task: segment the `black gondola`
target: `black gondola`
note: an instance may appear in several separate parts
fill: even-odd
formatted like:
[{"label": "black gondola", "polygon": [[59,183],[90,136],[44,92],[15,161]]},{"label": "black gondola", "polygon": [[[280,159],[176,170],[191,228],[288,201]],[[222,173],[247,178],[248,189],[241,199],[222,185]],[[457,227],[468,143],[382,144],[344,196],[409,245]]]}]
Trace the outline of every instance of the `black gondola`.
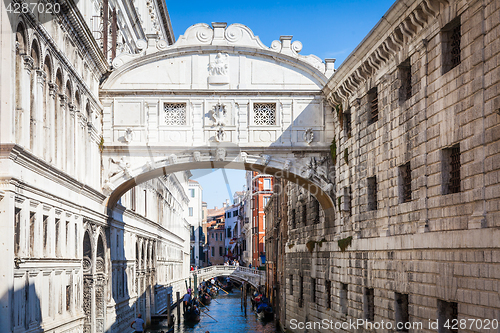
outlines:
[{"label": "black gondola", "polygon": [[209,305],[211,302],[211,297],[208,293],[204,293],[204,294],[200,296],[200,301],[205,305]]},{"label": "black gondola", "polygon": [[200,320],[200,313],[199,309],[195,308],[196,307],[189,306],[187,310],[184,313],[184,319],[186,322],[195,323],[199,322]]},{"label": "black gondola", "polygon": [[274,313],[272,308],[270,305],[266,305],[259,309],[259,307],[256,312],[257,313],[257,317],[261,320],[269,321],[274,319]]}]

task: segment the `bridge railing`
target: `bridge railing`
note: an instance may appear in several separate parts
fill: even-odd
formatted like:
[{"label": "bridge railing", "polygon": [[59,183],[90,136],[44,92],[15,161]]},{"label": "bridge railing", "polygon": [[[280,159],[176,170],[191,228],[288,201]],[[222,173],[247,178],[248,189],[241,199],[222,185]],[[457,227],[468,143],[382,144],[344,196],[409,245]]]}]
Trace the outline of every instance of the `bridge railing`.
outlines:
[{"label": "bridge railing", "polygon": [[229,266],[219,265],[211,266],[194,270],[189,273],[192,275],[202,275],[210,273],[223,272],[230,272],[246,274],[253,275],[257,275],[261,277],[265,277],[265,271],[239,266]]}]

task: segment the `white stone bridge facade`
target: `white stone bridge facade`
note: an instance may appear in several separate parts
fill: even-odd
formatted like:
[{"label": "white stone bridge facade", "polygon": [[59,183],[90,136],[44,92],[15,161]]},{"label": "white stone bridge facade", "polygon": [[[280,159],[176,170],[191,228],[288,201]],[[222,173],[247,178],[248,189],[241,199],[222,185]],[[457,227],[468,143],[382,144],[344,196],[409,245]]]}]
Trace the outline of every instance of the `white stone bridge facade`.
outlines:
[{"label": "white stone bridge facade", "polygon": [[104,191],[108,196],[106,206],[111,210],[123,194],[135,185],[168,173],[185,170],[220,168],[246,169],[276,175],[297,183],[311,191],[325,210],[332,209],[335,196],[334,172],[329,150],[333,137],[333,114],[324,97],[322,90],[333,71],[333,60],[322,61],[314,55],[304,56],[299,54],[302,44],[288,36],[282,36],[269,47],[265,46],[248,27],[238,24],[213,23],[192,25],[171,47],[154,39],[143,42],[141,54],[122,54],[113,61],[115,69],[103,83],[100,92],[104,110],[103,121],[103,167]]},{"label": "white stone bridge facade", "polygon": [[266,277],[265,275],[265,271],[258,270],[250,268],[238,266],[234,266],[214,265],[216,266],[211,266],[192,271],[191,270],[190,275],[193,279],[196,274],[198,283],[204,280],[208,280],[220,276],[226,277],[229,276],[230,278],[242,283],[246,282],[257,288],[258,287],[265,284]]}]

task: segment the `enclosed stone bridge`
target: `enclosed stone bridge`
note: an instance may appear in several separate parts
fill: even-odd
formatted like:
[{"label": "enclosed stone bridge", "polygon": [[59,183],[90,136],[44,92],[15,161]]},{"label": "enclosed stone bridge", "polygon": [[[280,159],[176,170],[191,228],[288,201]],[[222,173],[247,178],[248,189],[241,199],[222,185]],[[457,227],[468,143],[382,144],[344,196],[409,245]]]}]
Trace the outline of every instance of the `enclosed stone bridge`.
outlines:
[{"label": "enclosed stone bridge", "polygon": [[196,274],[198,283],[204,280],[208,280],[220,276],[229,276],[230,278],[242,283],[246,282],[257,288],[262,285],[264,285],[266,280],[265,271],[258,270],[239,266],[234,266],[214,265],[216,266],[211,266],[192,271],[191,272],[191,276],[193,279]]},{"label": "enclosed stone bridge", "polygon": [[[123,194],[136,185],[165,174],[186,170],[224,168],[250,170],[278,176],[303,186],[316,197],[325,211],[332,209],[335,190],[334,164],[331,160],[330,149],[334,135],[332,108],[325,100],[322,90],[333,71],[333,60],[322,60],[313,55],[301,56],[302,43],[292,40],[292,36],[282,36],[267,48],[248,27],[238,24],[213,23],[193,25],[172,45],[153,39],[137,44],[143,50],[138,54],[121,54],[113,62],[114,70],[102,84],[100,92],[104,111],[103,130],[103,166],[104,192],[108,195],[105,204],[109,213]],[[324,214],[328,218],[335,214]]]}]

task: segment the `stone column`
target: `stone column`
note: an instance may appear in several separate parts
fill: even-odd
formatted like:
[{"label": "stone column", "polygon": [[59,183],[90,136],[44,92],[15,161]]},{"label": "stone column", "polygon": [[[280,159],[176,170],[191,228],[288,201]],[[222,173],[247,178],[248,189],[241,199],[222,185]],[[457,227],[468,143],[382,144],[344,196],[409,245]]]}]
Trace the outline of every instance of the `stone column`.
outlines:
[{"label": "stone column", "polygon": [[32,119],[35,131],[33,141],[34,146],[32,148],[34,153],[40,157],[44,157],[43,156],[44,145],[47,143],[43,140],[43,115],[46,110],[44,110],[44,90],[46,77],[46,73],[42,70],[36,70],[36,86],[35,103],[35,107],[34,118]]},{"label": "stone column", "polygon": [[21,122],[21,140],[20,144],[25,147],[29,148],[30,144],[30,119],[31,97],[31,73],[33,69],[33,58],[27,55],[23,55],[24,68],[25,70],[21,76],[22,80],[21,85],[21,107],[22,111]]},{"label": "stone column", "polygon": [[67,130],[66,113],[67,101],[67,97],[63,94],[59,94],[59,103],[57,113],[57,119],[58,117],[56,132],[57,130],[57,166],[66,171],[66,161],[67,155],[66,151],[67,139],[66,134]]},{"label": "stone column", "polygon": [[57,99],[56,98],[58,87],[56,83],[48,82],[49,96],[47,103],[48,113],[47,117],[48,121],[49,142],[45,143],[48,145],[48,159],[51,163],[56,164],[57,162],[56,157],[57,153],[56,149],[57,141],[56,143],[57,134],[59,130],[56,126]]},{"label": "stone column", "polygon": [[67,157],[66,155],[67,163],[66,161],[67,169],[67,173],[75,177],[75,162],[74,158],[75,152],[75,145],[74,147],[75,142],[76,130],[77,130],[76,125],[76,109],[74,104],[70,103],[68,105],[69,116],[68,114],[67,119],[67,126],[66,139],[68,143],[67,146]]}]

